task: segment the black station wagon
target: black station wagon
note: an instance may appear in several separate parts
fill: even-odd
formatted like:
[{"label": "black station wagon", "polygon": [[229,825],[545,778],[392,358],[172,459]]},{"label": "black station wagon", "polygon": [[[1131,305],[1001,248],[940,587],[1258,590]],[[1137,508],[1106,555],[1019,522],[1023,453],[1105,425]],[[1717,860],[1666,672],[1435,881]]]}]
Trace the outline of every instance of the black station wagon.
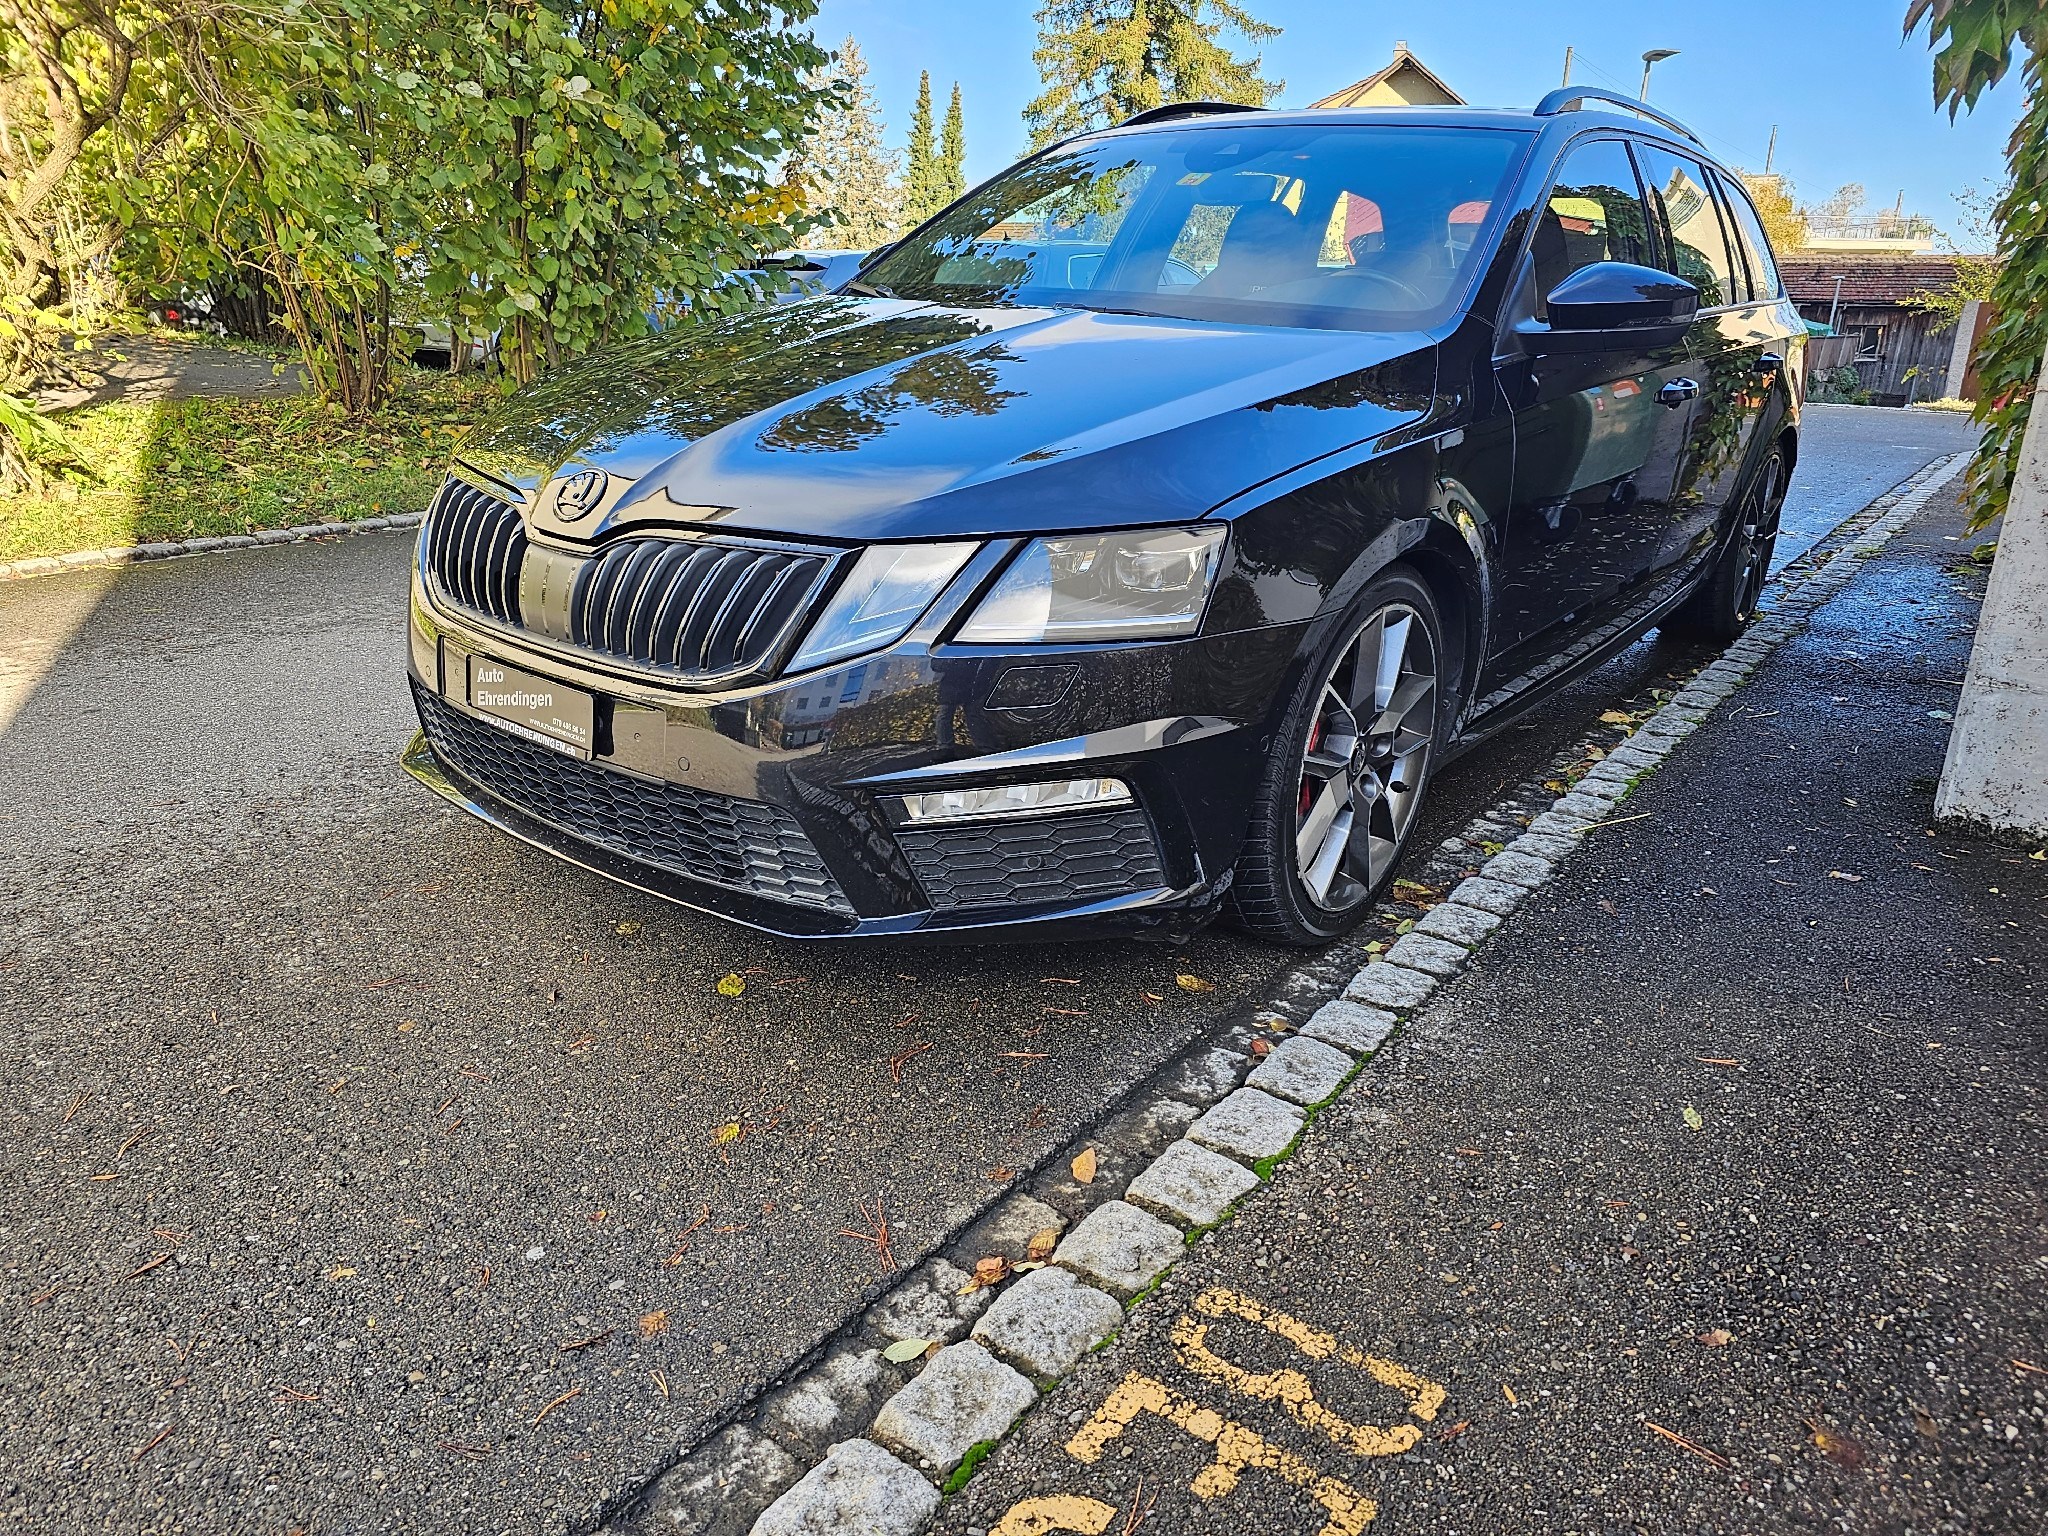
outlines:
[{"label": "black station wagon", "polygon": [[1529,110],[1254,111],[1205,103],[1164,108],[1038,152],[867,261],[837,292],[639,341],[540,381],[463,446],[422,527],[412,591],[410,673],[422,726],[407,766],[485,821],[589,869],[705,911],[794,936],[1113,930],[1182,935],[1220,911],[1274,941],[1314,945],[1350,930],[1397,865],[1435,768],[1653,626],[1726,639],[1757,604],[1797,443],[1804,335],[1745,189],[1680,123],[1622,97],[1571,88]]}]

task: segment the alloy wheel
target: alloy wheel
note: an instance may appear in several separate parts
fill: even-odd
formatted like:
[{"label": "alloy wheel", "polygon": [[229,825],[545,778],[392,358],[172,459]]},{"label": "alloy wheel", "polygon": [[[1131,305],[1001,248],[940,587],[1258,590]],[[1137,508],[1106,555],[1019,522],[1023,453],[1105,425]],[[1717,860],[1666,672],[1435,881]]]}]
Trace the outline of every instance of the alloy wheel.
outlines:
[{"label": "alloy wheel", "polygon": [[1785,487],[1782,459],[1775,453],[1766,461],[1757,486],[1745,508],[1741,535],[1744,541],[1744,565],[1737,592],[1737,620],[1744,623],[1755,613],[1768,577],[1780,524]]},{"label": "alloy wheel", "polygon": [[1295,839],[1296,870],[1307,897],[1325,911],[1345,911],[1367,897],[1390,872],[1419,807],[1435,731],[1438,679],[1434,642],[1427,624],[1413,606],[1395,601],[1375,611],[1343,650],[1323,687],[1301,759]]}]

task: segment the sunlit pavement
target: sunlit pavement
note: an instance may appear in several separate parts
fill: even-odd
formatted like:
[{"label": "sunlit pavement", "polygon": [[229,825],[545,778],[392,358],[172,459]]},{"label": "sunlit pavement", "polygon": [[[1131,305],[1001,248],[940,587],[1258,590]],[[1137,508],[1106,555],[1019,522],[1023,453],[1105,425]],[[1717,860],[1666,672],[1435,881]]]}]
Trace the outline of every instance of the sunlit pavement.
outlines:
[{"label": "sunlit pavement", "polygon": [[[589,1519],[806,1349],[884,1279],[874,1248],[846,1235],[880,1199],[906,1266],[1158,1064],[1278,974],[1287,958],[1219,932],[1177,951],[1125,944],[998,950],[803,947],[764,939],[597,882],[460,819],[403,779],[393,760],[412,728],[400,675],[406,537],[366,537],[0,586],[0,858],[8,892],[0,926],[0,1081],[6,1084],[5,1287],[18,1321],[0,1355],[0,1511],[32,1528],[540,1530]],[[1966,425],[1916,412],[1816,412],[1794,493],[1793,517],[1831,524],[1968,434]],[[1428,843],[1683,657],[1645,643],[1437,782]],[[1213,982],[1213,994],[1175,988],[1182,972]]]},{"label": "sunlit pavement", "polygon": [[1929,832],[1930,801],[1983,583],[1952,495],[1924,514],[1652,775],[1319,1120],[1270,1188],[1201,1245],[1112,1343],[1039,1407],[939,1517],[937,1531],[1233,1532],[2032,1531],[2047,1526],[2048,1361],[2040,1193],[2048,1165],[2042,1052],[2048,1020],[2048,868],[2022,850]]}]

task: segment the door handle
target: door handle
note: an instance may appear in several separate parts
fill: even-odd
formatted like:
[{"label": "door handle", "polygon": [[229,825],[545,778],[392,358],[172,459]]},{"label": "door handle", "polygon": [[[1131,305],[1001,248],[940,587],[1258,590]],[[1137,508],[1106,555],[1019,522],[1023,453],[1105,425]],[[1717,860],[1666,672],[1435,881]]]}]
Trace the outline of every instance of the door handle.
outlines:
[{"label": "door handle", "polygon": [[1761,355],[1753,365],[1752,371],[1759,374],[1773,373],[1782,368],[1784,361],[1783,355],[1767,351]]},{"label": "door handle", "polygon": [[1675,409],[1698,396],[1700,392],[1700,384],[1694,380],[1681,378],[1669,381],[1658,390],[1657,399],[1659,403],[1669,408]]}]

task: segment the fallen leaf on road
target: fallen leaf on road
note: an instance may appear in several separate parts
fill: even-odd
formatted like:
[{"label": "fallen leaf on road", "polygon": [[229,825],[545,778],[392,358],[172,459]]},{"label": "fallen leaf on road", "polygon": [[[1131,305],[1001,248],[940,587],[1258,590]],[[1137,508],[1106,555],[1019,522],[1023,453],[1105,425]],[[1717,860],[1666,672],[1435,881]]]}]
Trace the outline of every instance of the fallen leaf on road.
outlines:
[{"label": "fallen leaf on road", "polygon": [[668,1316],[665,1309],[657,1309],[641,1316],[638,1320],[638,1330],[642,1338],[652,1338],[666,1331],[668,1326]]},{"label": "fallen leaf on road", "polygon": [[358,1271],[355,1267],[345,1266],[335,1266],[327,1272],[326,1278],[330,1280],[338,1280],[356,1276]]},{"label": "fallen leaf on road", "polygon": [[616,926],[616,932],[622,936],[630,936],[640,931],[642,925],[638,920],[621,920]]},{"label": "fallen leaf on road", "polygon": [[1251,1054],[1256,1057],[1264,1057],[1270,1054],[1272,1047],[1269,1041],[1257,1039],[1250,1043]]},{"label": "fallen leaf on road", "polygon": [[923,1355],[934,1341],[920,1338],[910,1338],[895,1342],[882,1351],[882,1358],[892,1364],[907,1363]]},{"label": "fallen leaf on road", "polygon": [[729,972],[716,982],[716,990],[720,995],[728,997],[739,997],[744,993],[746,986],[744,978],[735,972]]},{"label": "fallen leaf on road", "polygon": [[738,1140],[743,1133],[743,1126],[735,1119],[720,1126],[714,1132],[713,1141],[721,1146]]},{"label": "fallen leaf on road", "polygon": [[1185,973],[1175,975],[1176,985],[1183,990],[1193,993],[1209,992],[1214,990],[1213,984],[1200,977]]},{"label": "fallen leaf on road", "polygon": [[1504,1383],[1502,1389],[1507,1402],[1511,1406],[1519,1406],[1519,1400],[1512,1387]]},{"label": "fallen leaf on road", "polygon": [[1027,1259],[1031,1261],[1042,1261],[1049,1258],[1057,1245],[1060,1236],[1058,1228],[1048,1227],[1039,1230],[1032,1235],[1027,1244]]},{"label": "fallen leaf on road", "polygon": [[1098,1159],[1095,1150],[1091,1147],[1085,1149],[1073,1159],[1071,1166],[1072,1175],[1077,1182],[1085,1185],[1092,1183],[1097,1173]]},{"label": "fallen leaf on road", "polygon": [[1726,1329],[1717,1328],[1704,1332],[1697,1336],[1699,1343],[1710,1347],[1724,1347],[1732,1342],[1733,1335]]},{"label": "fallen leaf on road", "polygon": [[1447,1442],[1453,1440],[1462,1434],[1469,1426],[1469,1421],[1462,1420],[1439,1432],[1437,1437],[1440,1442]]},{"label": "fallen leaf on road", "polygon": [[1704,1128],[1704,1120],[1699,1111],[1692,1106],[1688,1105],[1683,1107],[1682,1113],[1685,1124],[1692,1130],[1699,1131]]},{"label": "fallen leaf on road", "polygon": [[1864,877],[1860,875],[1832,869],[1828,871],[1828,878],[1839,880],[1851,883],[1860,883]]},{"label": "fallen leaf on road", "polygon": [[1868,1454],[1858,1442],[1851,1438],[1823,1428],[1809,1419],[1806,1423],[1811,1432],[1814,1444],[1828,1460],[1846,1468],[1859,1468],[1867,1464]]},{"label": "fallen leaf on road", "polygon": [[980,1258],[976,1263],[974,1272],[966,1284],[960,1288],[959,1294],[965,1295],[999,1284],[1010,1272],[1010,1264],[1006,1258],[996,1255]]},{"label": "fallen leaf on road", "polygon": [[1006,1166],[999,1166],[990,1170],[985,1176],[990,1182],[1006,1182],[1014,1177],[1014,1171]]},{"label": "fallen leaf on road", "polygon": [[1939,1426],[1932,1414],[1918,1404],[1912,1404],[1911,1409],[1915,1423],[1916,1430],[1925,1437],[1931,1439],[1939,1439]]},{"label": "fallen leaf on road", "polygon": [[1599,717],[1600,723],[1617,724],[1632,724],[1633,717],[1625,712],[1611,709],[1603,712]]}]

